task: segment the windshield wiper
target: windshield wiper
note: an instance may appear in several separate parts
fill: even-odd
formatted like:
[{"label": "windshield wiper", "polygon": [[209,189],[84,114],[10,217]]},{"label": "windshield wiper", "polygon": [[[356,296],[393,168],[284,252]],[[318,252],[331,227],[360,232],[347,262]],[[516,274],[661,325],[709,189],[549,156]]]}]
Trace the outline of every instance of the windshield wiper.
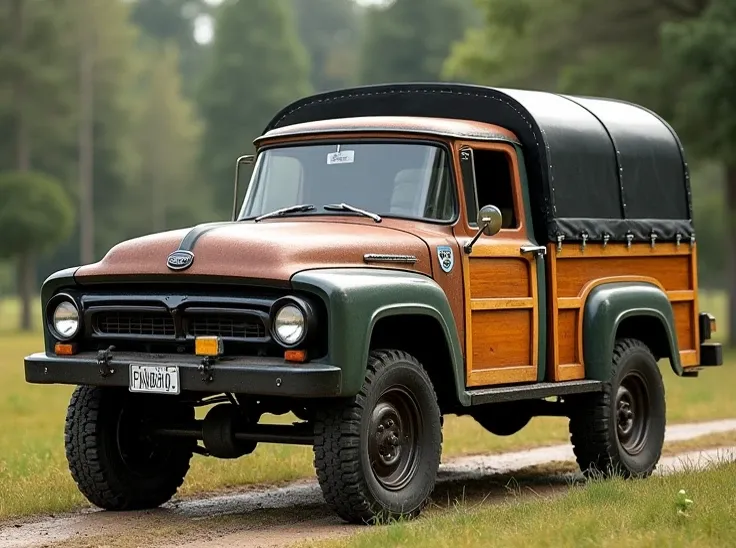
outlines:
[{"label": "windshield wiper", "polygon": [[340,211],[350,211],[361,215],[366,216],[372,219],[376,222],[381,222],[381,217],[377,214],[363,210],[345,203],[338,204],[330,204],[322,206],[325,210]]},{"label": "windshield wiper", "polygon": [[279,209],[259,216],[254,219],[255,222],[265,219],[273,217],[282,216],[290,213],[303,212],[313,210],[316,206],[309,204],[300,204]]}]

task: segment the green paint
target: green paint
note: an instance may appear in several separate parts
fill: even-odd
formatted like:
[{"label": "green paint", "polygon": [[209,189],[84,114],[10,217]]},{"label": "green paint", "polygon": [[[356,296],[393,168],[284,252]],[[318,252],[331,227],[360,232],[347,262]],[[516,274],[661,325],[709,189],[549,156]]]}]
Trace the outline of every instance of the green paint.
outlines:
[{"label": "green paint", "polygon": [[41,289],[41,308],[42,322],[44,337],[44,347],[47,354],[51,355],[55,355],[54,351],[55,339],[52,335],[45,317],[46,313],[46,306],[50,299],[58,292],[64,288],[73,288],[77,286],[74,276],[79,267],[70,267],[51,274],[43,283]]},{"label": "green paint", "polygon": [[445,293],[435,281],[421,274],[392,270],[367,268],[331,269],[309,270],[295,274],[291,279],[295,290],[311,292],[322,298],[328,309],[328,332],[329,344],[328,355],[319,361],[339,366],[342,370],[341,396],[352,396],[359,391],[364,379],[373,327],[381,318],[398,315],[424,315],[434,318],[443,330],[451,356],[456,391],[460,404],[469,405],[469,399],[464,390],[465,378],[462,349],[453,315]]},{"label": "green paint", "polygon": [[[538,381],[543,382],[546,376],[547,366],[547,296],[546,271],[545,260],[535,259],[537,272],[538,310]],[[525,225],[527,229],[527,237],[533,245],[540,245],[534,237],[531,210],[531,205],[528,188],[528,177],[525,166],[523,151],[520,145],[515,144],[514,148],[517,155],[522,195]]]},{"label": "green paint", "polygon": [[679,355],[674,317],[671,304],[663,291],[655,285],[641,282],[619,282],[599,285],[591,291],[584,305],[583,332],[583,348],[586,378],[604,381],[609,380],[613,351],[618,327],[624,319],[639,316],[653,317],[660,321],[665,331],[671,356],[670,360],[672,368],[678,375],[682,375],[683,371]]}]

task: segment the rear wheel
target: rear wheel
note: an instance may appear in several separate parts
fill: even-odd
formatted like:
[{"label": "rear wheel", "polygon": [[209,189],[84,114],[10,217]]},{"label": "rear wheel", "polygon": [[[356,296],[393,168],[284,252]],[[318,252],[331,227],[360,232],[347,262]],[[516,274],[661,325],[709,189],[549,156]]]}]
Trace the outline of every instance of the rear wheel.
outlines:
[{"label": "rear wheel", "polygon": [[626,477],[647,477],[653,472],[661,456],[666,423],[664,386],[657,362],[649,348],[641,341],[634,339],[623,339],[616,342],[613,354],[611,379],[600,393],[584,395],[574,401],[574,409],[570,421],[571,439],[579,466],[586,475],[600,473],[606,476],[619,475]]},{"label": "rear wheel", "polygon": [[426,504],[433,490],[440,461],[442,437],[441,416],[433,386],[426,372],[415,358],[402,351],[371,351],[363,388],[355,397],[319,414],[315,424],[315,467],[326,502],[344,520],[357,523],[368,523],[376,520],[416,516]]},{"label": "rear wheel", "polygon": [[169,500],[181,485],[189,467],[195,441],[178,439],[156,439],[145,434],[144,422],[153,418],[177,421],[194,419],[194,409],[171,400],[163,401],[156,396],[133,395],[122,389],[81,386],[75,389],[68,410],[65,428],[66,454],[72,476],[81,492],[92,504],[107,510],[126,510],[154,508]]}]

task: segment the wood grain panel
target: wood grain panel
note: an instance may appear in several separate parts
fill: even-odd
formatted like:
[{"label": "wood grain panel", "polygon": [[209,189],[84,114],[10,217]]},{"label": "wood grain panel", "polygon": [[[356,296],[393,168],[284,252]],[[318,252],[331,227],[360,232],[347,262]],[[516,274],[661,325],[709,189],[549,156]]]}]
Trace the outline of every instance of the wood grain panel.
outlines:
[{"label": "wood grain panel", "polygon": [[514,310],[478,311],[472,312],[472,326],[473,356],[472,367],[473,371],[490,368],[511,367],[532,364],[532,328],[533,310]]},{"label": "wood grain panel", "polygon": [[559,364],[573,364],[581,362],[578,352],[578,323],[579,311],[572,309],[570,310],[560,310],[558,314],[558,332],[559,360]]},{"label": "wood grain panel", "polygon": [[695,331],[693,324],[693,302],[672,302],[679,348],[681,350],[688,350],[696,348],[694,339]]},{"label": "wood grain panel", "polygon": [[638,242],[629,247],[622,243],[609,244],[604,247],[602,243],[588,243],[583,251],[580,243],[564,243],[562,247],[562,253],[555,252],[558,258],[583,257],[649,257],[680,256],[690,256],[696,247],[683,243],[679,246],[672,242],[662,243],[657,243],[653,249],[649,243]]},{"label": "wood grain panel", "polygon": [[653,248],[647,244],[636,244],[631,247],[610,244],[605,248],[599,244],[588,245],[584,251],[580,245],[563,245],[562,253],[558,253],[555,245],[549,245],[547,259],[550,328],[548,332],[550,353],[548,367],[549,379],[558,381],[582,378],[584,374],[581,313],[589,290],[601,282],[621,280],[648,281],[664,290],[673,306],[680,353],[683,366],[699,364],[698,348],[696,248],[684,243],[679,246],[672,244],[658,244]]},{"label": "wood grain panel", "polygon": [[468,375],[468,385],[473,387],[482,386],[487,386],[499,384],[510,384],[532,382],[538,381],[537,368],[529,366],[521,366],[517,367],[505,367],[472,371]]},{"label": "wood grain panel", "polygon": [[662,284],[667,291],[679,291],[691,289],[690,256],[672,257],[642,257],[618,257],[612,258],[602,257],[580,258],[557,258],[557,288],[559,297],[577,297],[585,285],[592,280],[605,277],[634,275],[655,278]]},{"label": "wood grain panel", "polygon": [[472,299],[483,298],[515,298],[532,297],[528,261],[523,258],[518,259],[510,258],[497,258],[470,258],[470,295]]}]

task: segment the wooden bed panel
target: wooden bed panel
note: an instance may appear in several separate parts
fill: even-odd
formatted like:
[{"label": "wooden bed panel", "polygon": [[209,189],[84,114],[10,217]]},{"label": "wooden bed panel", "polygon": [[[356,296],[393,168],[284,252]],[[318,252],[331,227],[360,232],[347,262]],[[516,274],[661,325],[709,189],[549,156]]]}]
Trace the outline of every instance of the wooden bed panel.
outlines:
[{"label": "wooden bed panel", "polygon": [[694,350],[696,347],[694,338],[693,319],[693,301],[682,301],[672,303],[676,327],[679,349],[682,350]]},{"label": "wooden bed panel", "polygon": [[581,359],[578,355],[578,321],[579,311],[574,309],[569,309],[565,310],[560,310],[558,316],[558,330],[559,364],[574,364],[581,363]]},{"label": "wooden bed panel", "polygon": [[593,280],[606,277],[635,275],[653,278],[657,279],[667,291],[691,289],[690,266],[690,257],[686,255],[681,257],[611,257],[557,258],[557,269],[558,297],[578,297],[586,284]]},{"label": "wooden bed panel", "polygon": [[588,244],[584,251],[579,244],[564,244],[560,254],[554,244],[548,244],[547,264],[549,325],[548,332],[549,341],[548,376],[555,381],[571,380],[584,378],[584,369],[581,340],[582,332],[582,306],[587,293],[599,280],[617,278],[626,279],[647,278],[656,280],[664,289],[673,305],[679,348],[683,366],[698,364],[697,339],[697,285],[695,249],[684,243],[678,247],[674,244],[658,244],[653,248],[648,244],[634,244],[631,248],[618,244],[610,244],[605,248],[600,244]]}]

